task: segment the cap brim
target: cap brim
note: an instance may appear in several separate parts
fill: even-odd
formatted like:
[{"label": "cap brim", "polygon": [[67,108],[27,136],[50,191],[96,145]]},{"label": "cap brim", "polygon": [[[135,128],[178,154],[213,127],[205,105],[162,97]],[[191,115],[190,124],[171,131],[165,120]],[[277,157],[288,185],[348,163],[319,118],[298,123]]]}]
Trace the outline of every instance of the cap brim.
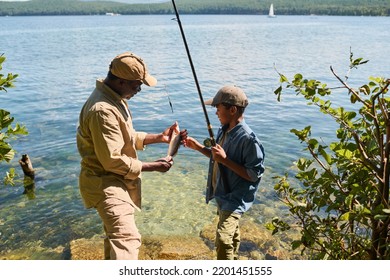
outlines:
[{"label": "cap brim", "polygon": [[142,82],[146,85],[152,87],[156,85],[157,83],[157,79],[152,76],[148,74],[147,74]]},{"label": "cap brim", "polygon": [[213,105],[213,101],[214,99],[213,98],[205,101],[204,100],[204,104],[207,105]]}]

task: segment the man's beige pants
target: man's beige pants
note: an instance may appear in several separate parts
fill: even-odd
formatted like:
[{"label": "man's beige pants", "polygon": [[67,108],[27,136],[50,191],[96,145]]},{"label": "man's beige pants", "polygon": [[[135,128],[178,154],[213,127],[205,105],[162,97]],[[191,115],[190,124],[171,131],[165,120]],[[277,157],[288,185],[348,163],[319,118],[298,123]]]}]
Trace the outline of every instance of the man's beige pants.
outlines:
[{"label": "man's beige pants", "polygon": [[139,247],[141,246],[141,236],[136,226],[134,215],[135,209],[130,203],[114,198],[107,198],[99,203],[96,208],[103,222],[104,228],[106,235],[104,242],[104,258],[107,260],[138,260]]}]

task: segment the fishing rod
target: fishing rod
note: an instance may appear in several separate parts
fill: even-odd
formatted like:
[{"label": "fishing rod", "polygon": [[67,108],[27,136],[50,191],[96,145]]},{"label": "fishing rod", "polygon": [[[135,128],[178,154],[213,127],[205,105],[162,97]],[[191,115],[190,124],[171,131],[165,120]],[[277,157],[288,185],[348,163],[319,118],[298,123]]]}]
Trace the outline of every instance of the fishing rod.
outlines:
[{"label": "fishing rod", "polygon": [[203,97],[201,91],[197,77],[189,49],[184,32],[181,22],[177,7],[174,0],[172,0],[172,3],[175,11],[176,17],[181,33],[182,37],[185,47],[190,64],[194,78],[197,89],[201,103],[205,117],[210,138],[205,140],[204,143],[206,147],[215,146],[216,144],[213,133],[211,124],[210,123],[207,112]]}]

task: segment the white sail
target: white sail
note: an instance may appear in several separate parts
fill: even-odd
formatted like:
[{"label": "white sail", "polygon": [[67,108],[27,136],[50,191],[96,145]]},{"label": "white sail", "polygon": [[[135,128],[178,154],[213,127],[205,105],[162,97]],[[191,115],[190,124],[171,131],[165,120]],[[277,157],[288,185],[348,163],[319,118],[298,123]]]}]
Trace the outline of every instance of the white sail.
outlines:
[{"label": "white sail", "polygon": [[270,6],[269,13],[268,17],[276,17],[274,13],[274,8],[272,3]]}]

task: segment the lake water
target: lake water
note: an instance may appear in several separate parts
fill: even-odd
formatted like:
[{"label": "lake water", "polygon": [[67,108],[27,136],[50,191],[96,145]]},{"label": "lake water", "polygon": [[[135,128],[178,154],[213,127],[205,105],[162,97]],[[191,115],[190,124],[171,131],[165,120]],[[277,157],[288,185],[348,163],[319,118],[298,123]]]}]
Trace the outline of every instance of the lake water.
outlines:
[{"label": "lake water", "polygon": [[[2,73],[10,72],[19,74],[15,88],[0,93],[0,108],[9,110],[18,122],[26,125],[30,134],[12,143],[18,154],[12,163],[19,175],[16,187],[0,186],[0,258],[63,259],[62,249],[72,240],[102,234],[102,227],[95,210],[84,210],[78,190],[79,156],[76,148],[75,135],[80,108],[93,89],[96,79],[106,75],[109,63],[114,56],[125,51],[132,51],[144,58],[152,74],[158,78],[158,86],[154,88],[143,87],[143,91],[130,101],[135,129],[152,133],[161,131],[176,121],[193,136],[201,140],[208,136],[205,120],[177,22],[170,16],[145,15],[141,16],[115,16],[0,17],[0,52],[7,57]],[[281,103],[277,102],[273,92],[279,85],[279,78],[274,68],[290,77],[299,72],[308,77],[318,79],[333,86],[338,86],[328,67],[332,65],[340,76],[344,76],[348,69],[350,47],[355,57],[370,59],[369,63],[350,73],[349,83],[354,87],[366,83],[369,76],[390,76],[389,40],[390,36],[390,18],[372,17],[282,16],[273,19],[265,16],[183,15],[181,19],[204,98],[211,98],[224,84],[236,84],[246,90],[250,103],[246,113],[246,120],[262,141],[266,151],[266,170],[255,205],[246,215],[261,225],[277,215],[286,215],[284,208],[277,202],[273,187],[276,182],[273,177],[288,172],[301,153],[302,146],[288,130],[313,124],[315,134],[329,140],[333,137],[334,122],[321,115],[315,108],[307,107],[302,99],[293,93],[284,95]],[[143,235],[198,235],[200,230],[215,217],[215,204],[205,205],[204,198],[208,160],[192,150],[180,148],[173,167],[168,173],[144,173],[143,178],[143,211],[136,214],[137,224]],[[35,200],[23,195],[23,174],[17,162],[25,152],[31,157],[36,173]],[[167,147],[159,144],[149,147],[139,154],[142,160],[153,160],[165,155]],[[213,108],[209,107],[208,112],[215,134],[219,125]],[[346,104],[346,92],[340,90],[336,96],[337,103]],[[2,176],[8,167],[3,162],[0,169]],[[173,113],[169,105],[169,98],[173,106]]]}]

